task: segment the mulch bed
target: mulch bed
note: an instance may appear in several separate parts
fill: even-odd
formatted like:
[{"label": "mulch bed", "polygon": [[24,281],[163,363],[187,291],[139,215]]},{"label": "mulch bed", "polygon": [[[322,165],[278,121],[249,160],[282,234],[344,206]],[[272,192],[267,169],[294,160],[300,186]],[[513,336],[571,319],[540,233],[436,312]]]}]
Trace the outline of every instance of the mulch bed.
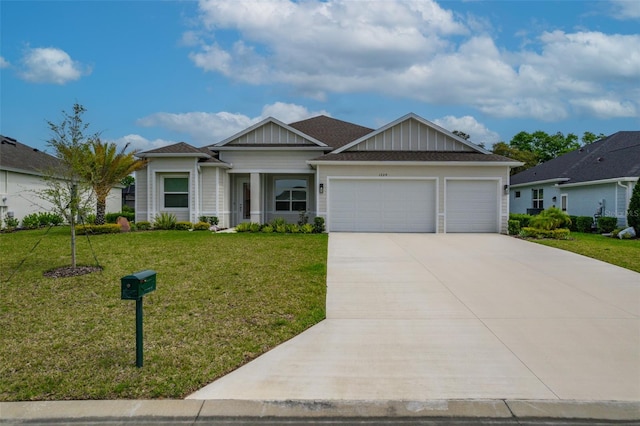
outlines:
[{"label": "mulch bed", "polygon": [[46,271],[44,274],[45,277],[54,278],[61,278],[77,276],[88,274],[95,272],[101,271],[103,268],[96,266],[76,266],[75,268],[71,266],[66,266]]}]

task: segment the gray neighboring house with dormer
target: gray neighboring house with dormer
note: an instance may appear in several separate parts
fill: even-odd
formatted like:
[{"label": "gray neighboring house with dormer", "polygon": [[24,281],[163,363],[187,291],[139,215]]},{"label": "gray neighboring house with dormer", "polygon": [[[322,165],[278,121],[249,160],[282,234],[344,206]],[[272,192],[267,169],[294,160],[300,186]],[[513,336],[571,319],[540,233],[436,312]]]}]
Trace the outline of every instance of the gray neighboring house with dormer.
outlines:
[{"label": "gray neighboring house with dormer", "polygon": [[510,212],[536,214],[542,210],[554,206],[574,216],[592,216],[597,215],[617,217],[619,226],[627,226],[626,216],[632,192],[640,177],[640,131],[621,131],[603,139],[512,176],[510,184]]}]

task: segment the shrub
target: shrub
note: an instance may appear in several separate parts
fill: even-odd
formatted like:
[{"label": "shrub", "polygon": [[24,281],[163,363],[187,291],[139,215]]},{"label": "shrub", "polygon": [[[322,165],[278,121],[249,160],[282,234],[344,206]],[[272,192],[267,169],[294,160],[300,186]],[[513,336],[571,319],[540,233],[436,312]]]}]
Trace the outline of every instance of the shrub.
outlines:
[{"label": "shrub", "polygon": [[13,231],[17,228],[19,224],[19,220],[15,217],[11,217],[7,214],[5,217],[5,229],[9,231]]},{"label": "shrub", "polygon": [[287,224],[286,220],[285,219],[280,217],[277,217],[273,219],[269,224],[276,230],[279,225],[283,225],[286,226]]},{"label": "shrub", "polygon": [[577,225],[577,220],[578,216],[570,215],[571,223],[569,226],[569,230],[572,232],[578,232]]},{"label": "shrub", "polygon": [[123,205],[122,208],[122,212],[127,213],[134,213],[135,215],[135,209],[127,205]]},{"label": "shrub", "polygon": [[204,221],[199,221],[193,225],[193,229],[197,231],[200,231],[209,230],[210,225],[208,222]]},{"label": "shrub", "polygon": [[301,226],[308,223],[308,212],[303,210],[302,209],[299,213],[298,225]]},{"label": "shrub", "polygon": [[314,218],[314,232],[317,233],[323,233],[325,230],[325,222],[323,217],[318,216]]},{"label": "shrub", "polygon": [[576,228],[577,232],[590,233],[592,230],[593,218],[589,216],[578,216],[576,222]]},{"label": "shrub", "polygon": [[105,222],[108,223],[116,223],[119,216],[120,217],[121,216],[126,218],[129,222],[131,222],[135,220],[135,213],[133,212],[129,212],[121,211],[123,212],[115,213],[109,213],[105,214]]},{"label": "shrub", "polygon": [[188,230],[192,228],[192,223],[187,221],[179,221],[181,222],[176,222],[173,229],[180,230]]},{"label": "shrub", "polygon": [[544,238],[561,239],[568,239],[570,232],[568,228],[562,228],[550,230],[543,229],[530,227],[526,227],[521,229],[520,236],[527,238],[533,238],[540,239]]},{"label": "shrub", "polygon": [[257,223],[250,223],[250,227],[249,227],[251,232],[260,232],[261,228],[262,228],[261,224]]},{"label": "shrub", "polygon": [[617,225],[617,217],[610,217],[604,216],[597,219],[597,227],[599,233],[610,233],[614,231]]},{"label": "shrub", "polygon": [[511,213],[509,216],[509,220],[515,220],[519,222],[520,224],[520,228],[528,227],[532,216],[527,214],[521,214]]},{"label": "shrub", "polygon": [[58,214],[49,212],[43,212],[39,214],[39,219],[41,226],[45,226],[49,225],[56,226],[61,225],[64,221],[63,217]]},{"label": "shrub", "polygon": [[96,215],[94,214],[88,214],[84,219],[85,224],[95,224],[96,219]]},{"label": "shrub", "polygon": [[200,222],[205,222],[211,225],[218,225],[219,221],[219,220],[217,216],[200,216],[199,219]]},{"label": "shrub", "polygon": [[177,219],[175,215],[171,213],[166,213],[164,212],[156,215],[153,225],[154,229],[158,229],[167,230],[174,229],[175,225],[176,225]]},{"label": "shrub", "polygon": [[267,224],[262,227],[261,232],[266,233],[272,233],[274,232],[274,228],[270,225]]},{"label": "shrub", "polygon": [[314,227],[312,224],[306,223],[300,227],[301,232],[307,234],[313,233],[314,231]]},{"label": "shrub", "polygon": [[136,223],[135,223],[137,230],[147,230],[151,229],[151,223],[147,221],[140,221]]},{"label": "shrub", "polygon": [[117,233],[121,232],[120,225],[116,224],[108,224],[100,225],[88,224],[86,225],[82,225],[76,226],[76,233],[80,235],[89,234],[100,234]]},{"label": "shrub", "polygon": [[237,224],[235,228],[236,232],[250,232],[250,228],[251,224],[248,222],[243,222],[241,223]]},{"label": "shrub", "polygon": [[570,225],[570,218],[566,213],[555,207],[550,207],[539,214],[531,218],[529,222],[529,226],[539,229],[550,230],[566,227]]},{"label": "shrub", "polygon": [[631,196],[627,213],[627,221],[629,226],[634,228],[636,232],[636,235],[640,236],[640,181],[636,182],[636,183]]},{"label": "shrub", "polygon": [[287,231],[290,233],[299,233],[300,231],[300,226],[297,224],[289,224],[287,227]]},{"label": "shrub", "polygon": [[570,232],[570,230],[566,228],[558,228],[560,229],[555,229],[551,231],[552,235],[551,234],[551,238],[556,239],[561,239],[565,240],[569,238]]},{"label": "shrub", "polygon": [[519,235],[521,228],[520,222],[517,220],[508,220],[508,234],[511,235]]},{"label": "shrub", "polygon": [[22,228],[27,229],[36,229],[40,226],[38,217],[37,213],[33,213],[23,217],[22,222]]},{"label": "shrub", "polygon": [[22,220],[22,228],[29,229],[36,229],[40,227],[60,225],[63,221],[62,217],[56,214],[47,212],[38,212],[25,216]]},{"label": "shrub", "polygon": [[285,224],[279,224],[274,227],[275,232],[278,233],[287,233],[288,229],[288,226]]}]

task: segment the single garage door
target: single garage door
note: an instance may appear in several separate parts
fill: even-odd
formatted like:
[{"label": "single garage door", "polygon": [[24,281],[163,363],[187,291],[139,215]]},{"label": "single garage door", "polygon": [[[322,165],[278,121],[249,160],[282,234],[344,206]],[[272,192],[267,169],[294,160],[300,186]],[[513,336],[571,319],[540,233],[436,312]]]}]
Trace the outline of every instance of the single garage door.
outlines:
[{"label": "single garage door", "polygon": [[355,179],[331,179],[328,187],[329,231],[364,232],[435,232],[435,180],[419,180]]},{"label": "single garage door", "polygon": [[476,233],[493,233],[498,232],[498,186],[496,181],[470,180],[446,180],[446,232]]}]

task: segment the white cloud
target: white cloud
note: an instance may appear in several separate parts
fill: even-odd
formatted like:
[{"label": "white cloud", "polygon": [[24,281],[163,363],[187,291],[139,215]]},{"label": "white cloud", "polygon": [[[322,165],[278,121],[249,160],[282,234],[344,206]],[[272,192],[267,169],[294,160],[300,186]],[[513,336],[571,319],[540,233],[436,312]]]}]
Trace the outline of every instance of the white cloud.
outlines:
[{"label": "white cloud", "polygon": [[299,105],[276,102],[276,103],[264,106],[261,115],[257,117],[250,117],[243,114],[224,112],[211,113],[207,112],[198,112],[176,113],[159,112],[137,120],[138,125],[146,127],[161,127],[169,130],[188,135],[192,139],[188,143],[198,146],[214,144],[227,138],[268,117],[273,117],[286,123],[294,122],[320,114],[329,115],[325,111],[313,112],[304,107]]},{"label": "white cloud", "polygon": [[51,47],[45,48],[27,48],[22,59],[22,68],[20,72],[20,76],[27,81],[38,83],[52,83],[61,85],[71,81],[77,80],[83,76],[90,74],[91,70],[78,62],[73,60],[66,52],[60,49]]},{"label": "white cloud", "polygon": [[120,149],[128,145],[127,152],[136,151],[145,151],[158,148],[176,143],[177,142],[160,139],[149,140],[140,135],[134,134],[130,134],[120,138],[112,140],[108,140],[108,142],[112,142],[116,144]]},{"label": "white cloud", "polygon": [[[197,45],[189,55],[195,65],[207,71],[219,73],[233,80],[253,84],[283,84],[308,97],[324,101],[329,93],[373,92],[435,104],[464,105],[497,117],[530,117],[548,121],[561,120],[577,112],[586,115],[594,114],[600,109],[581,106],[573,100],[588,99],[617,103],[622,107],[610,109],[610,113],[625,118],[631,109],[640,110],[640,101],[626,95],[640,85],[640,35],[624,35],[585,31],[577,32],[549,31],[535,36],[531,33],[525,46],[511,51],[497,45],[495,40],[485,33],[491,23],[471,15],[461,17],[429,0],[383,1],[310,0],[299,2],[284,0],[260,1],[202,0],[199,4],[201,26],[197,34],[189,32],[182,37]],[[616,2],[629,18],[634,16],[640,2]],[[219,31],[225,31],[225,37],[216,37]],[[206,39],[217,40],[207,44]]]},{"label": "white cloud", "polygon": [[615,99],[609,99],[597,98],[595,99],[577,99],[570,101],[576,110],[586,113],[588,115],[603,119],[606,119],[618,117],[638,117],[638,107],[629,101],[622,101]]},{"label": "white cloud", "polygon": [[5,57],[0,56],[0,69],[6,68],[10,66],[10,63],[3,58]]},{"label": "white cloud", "polygon": [[640,3],[636,0],[611,0],[612,6],[613,6],[612,15],[618,19],[623,20],[640,19]]},{"label": "white cloud", "polygon": [[433,120],[434,123],[452,132],[455,130],[462,131],[470,136],[469,140],[477,144],[483,143],[488,147],[493,144],[500,141],[500,137],[497,133],[490,130],[483,124],[477,121],[474,117],[470,116],[454,117],[456,116],[447,116]]}]

